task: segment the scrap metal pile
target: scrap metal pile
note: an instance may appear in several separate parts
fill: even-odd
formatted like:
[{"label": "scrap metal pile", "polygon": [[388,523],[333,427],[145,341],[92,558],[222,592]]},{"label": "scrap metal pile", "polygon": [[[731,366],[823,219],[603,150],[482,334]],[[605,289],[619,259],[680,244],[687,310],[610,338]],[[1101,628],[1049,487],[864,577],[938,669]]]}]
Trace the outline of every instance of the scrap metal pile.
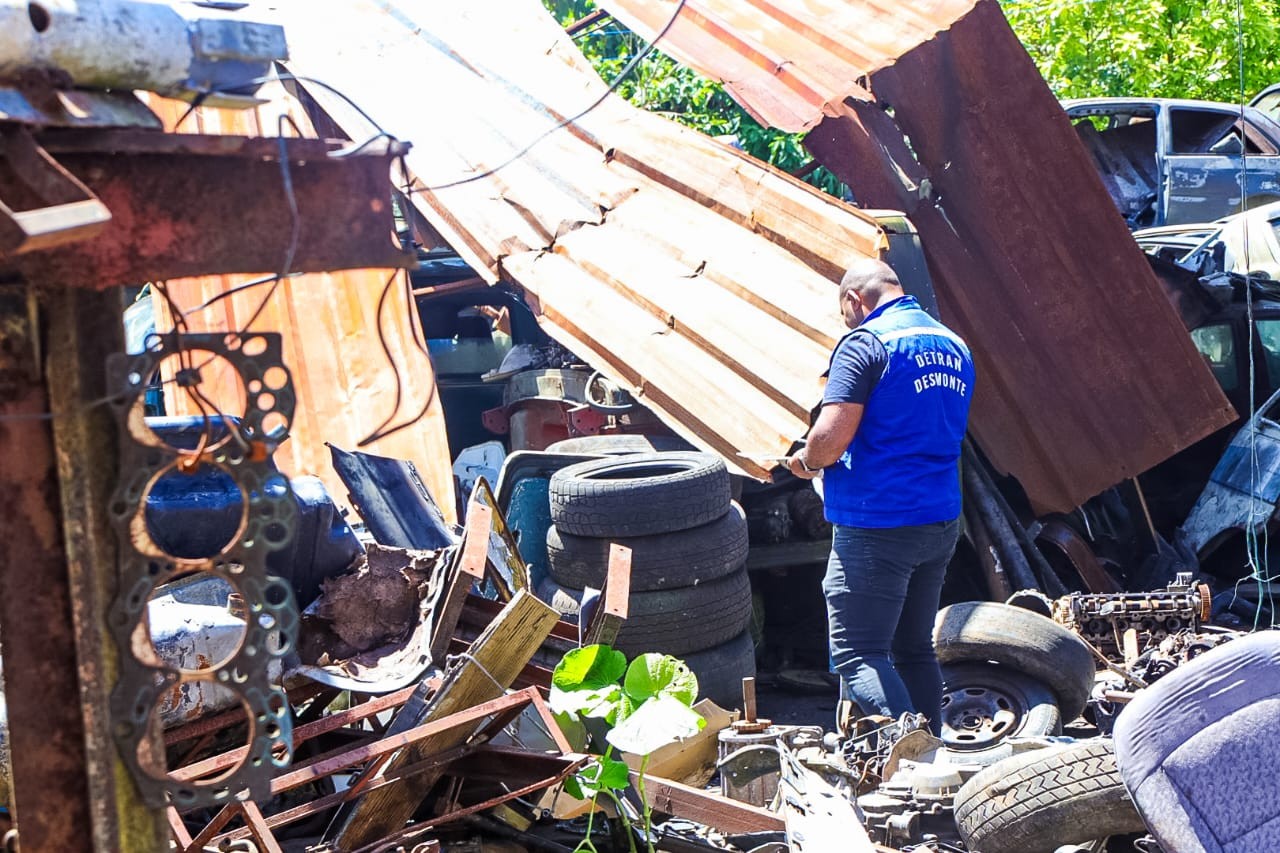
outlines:
[{"label": "scrap metal pile", "polygon": [[[991,0],[909,4],[891,17],[874,1],[604,0],[611,14],[725,85],[760,120],[793,132],[876,213],[831,197],[730,147],[622,101],[535,0],[436,5],[358,0],[280,3],[267,24],[225,6],[112,0],[50,5],[0,0],[0,484],[8,508],[0,598],[13,784],[3,791],[27,850],[504,851],[1138,853],[1280,850],[1280,804],[1274,796],[1280,660],[1265,535],[1276,527],[1278,392],[1231,441],[1232,408],[1215,378],[1227,365],[1198,348],[1097,181],[1088,152]],[[818,494],[774,469],[805,432],[840,325],[833,287],[850,264],[883,255],[911,292],[971,341],[981,379],[962,465],[965,536],[933,637],[945,680],[940,737],[922,717],[874,718],[841,701],[833,730],[762,719],[755,698],[756,652],[780,632],[768,618],[804,596],[787,571],[822,563],[831,533]],[[1201,488],[1178,467],[1208,446],[1217,465],[1195,506],[1167,512],[1156,471]],[[135,284],[152,323],[124,349],[120,286]],[[462,276],[423,284],[432,249],[452,251]],[[396,78],[428,81],[431,104],[408,101]],[[633,750],[609,739],[627,724],[646,735]],[[390,458],[340,448],[375,443]],[[347,489],[345,515],[325,487]]]}]

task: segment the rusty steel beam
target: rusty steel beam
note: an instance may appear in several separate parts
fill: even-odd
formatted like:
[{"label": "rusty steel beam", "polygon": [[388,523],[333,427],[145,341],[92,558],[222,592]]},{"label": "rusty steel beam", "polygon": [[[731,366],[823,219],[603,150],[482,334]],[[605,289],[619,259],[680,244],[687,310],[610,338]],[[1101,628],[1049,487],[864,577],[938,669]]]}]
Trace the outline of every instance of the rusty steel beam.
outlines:
[{"label": "rusty steel beam", "polygon": [[[414,776],[446,765],[476,750],[475,746],[462,746],[447,751],[427,760],[413,764],[389,774],[328,795],[323,796],[286,810],[275,813],[265,818],[265,826],[271,830],[290,825],[304,819],[350,802],[369,792],[378,790]],[[206,846],[214,846],[253,836],[248,828],[239,828],[218,834],[230,819],[238,813],[238,807],[234,804],[225,808],[230,812],[227,818],[217,821],[217,828],[211,833],[207,826],[201,833],[201,837],[207,836],[209,840],[206,845],[188,844],[183,853],[199,853]]]},{"label": "rusty steel beam", "polygon": [[80,698],[86,737],[86,772],[88,777],[92,820],[88,828],[98,851],[155,849],[165,839],[166,821],[162,811],[147,809],[110,736],[109,696],[118,676],[119,652],[108,631],[105,615],[118,590],[117,547],[107,514],[117,477],[116,416],[100,402],[109,394],[104,366],[107,356],[123,350],[122,297],[118,289],[102,292],[42,289],[41,303],[48,322],[46,373],[51,405],[74,624],[79,665]]},{"label": "rusty steel beam", "polygon": [[[367,701],[348,709],[325,716],[315,721],[295,728],[293,732],[293,745],[295,750],[305,741],[367,719],[385,710],[397,708],[405,703],[419,686],[413,685],[395,692]],[[236,766],[247,753],[247,747],[241,747],[174,771],[178,779],[196,779]]]},{"label": "rusty steel beam", "polygon": [[[429,760],[413,764],[370,783],[365,788],[344,790],[266,817],[262,824],[272,830],[290,824],[340,805],[369,791],[375,791],[447,763],[451,773],[456,769],[461,777],[469,774],[472,769],[460,762],[491,752],[502,752],[497,747],[458,747]],[[529,783],[477,804],[454,810],[406,828],[393,837],[409,836],[490,809],[497,805],[559,783],[586,763],[589,758],[581,755],[537,755],[530,760],[531,753],[520,753],[522,767],[508,775],[508,780],[522,769],[527,772],[520,779],[528,779],[535,771],[539,774]],[[214,846],[228,842],[252,837],[253,833],[246,826],[221,834],[208,834],[207,845]],[[206,837],[207,829],[193,843],[184,848],[184,853],[198,853],[204,846],[197,846],[200,839]],[[219,829],[238,813],[235,805],[226,807],[231,814],[218,824]],[[505,751],[499,758],[508,759],[511,751]],[[381,848],[381,841],[366,849]]]},{"label": "rusty steel beam", "polygon": [[5,676],[14,784],[12,804],[24,848],[39,850],[159,849],[165,830],[164,814],[146,811],[121,766],[110,737],[106,700],[115,676],[115,646],[107,640],[104,613],[114,589],[114,543],[106,520],[107,498],[115,481],[114,421],[105,406],[85,404],[105,395],[104,356],[122,345],[119,294],[38,290],[11,286],[0,288],[0,518],[4,518],[0,563],[0,638],[9,666]]},{"label": "rusty steel beam", "polygon": [[[364,765],[359,782],[350,788],[262,819],[259,829],[265,831],[283,826],[380,789],[396,782],[448,764],[455,773],[454,763],[464,758],[468,761],[457,766],[455,774],[479,779],[544,777],[562,779],[568,763],[576,767],[582,763],[582,757],[569,758],[500,747],[484,747],[479,758],[470,758],[485,741],[532,704],[548,723],[555,735],[560,734],[536,688],[527,688],[399,734],[337,752],[308,765],[283,772],[272,781],[273,796],[359,764]],[[384,774],[378,774],[378,768],[405,747],[441,731],[491,716],[472,742],[452,748]],[[218,836],[219,831],[237,814],[242,804],[233,803],[226,806],[194,839],[183,844],[182,850],[197,850],[210,843],[249,837],[255,833],[245,827]],[[181,769],[182,776],[207,775],[225,765],[236,753],[232,751],[209,762]],[[561,736],[555,738],[559,747],[568,753],[568,745]],[[541,788],[555,783],[548,780]],[[500,799],[521,795],[515,793]]]},{"label": "rusty steel beam", "polygon": [[[280,164],[281,141],[274,138],[204,136],[131,129],[105,130],[50,129],[37,137],[44,149],[104,203],[112,218],[98,236],[52,251],[36,251],[17,257],[0,257],[0,280],[17,276],[44,284],[89,288],[200,275],[279,272],[291,254],[290,272],[316,272],[355,268],[407,266],[410,260],[393,241],[390,168],[398,147],[377,143],[354,155],[332,158],[333,146],[319,140],[285,139],[286,164]],[[0,157],[0,198],[16,207],[39,207],[39,201],[4,159]],[[298,229],[296,245],[292,242],[295,203]]]},{"label": "rusty steel beam", "polygon": [[[166,730],[163,737],[165,745],[169,746],[209,735],[244,720],[243,710],[237,707],[228,711],[204,717]],[[312,683],[289,691],[290,702],[295,706],[324,692],[326,688],[322,685]],[[295,727],[294,734],[295,747],[300,741]]]},{"label": "rusty steel beam", "polygon": [[92,840],[83,830],[90,822],[88,779],[85,770],[84,722],[80,712],[75,637],[71,627],[71,596],[59,508],[57,472],[51,422],[40,416],[50,408],[41,366],[35,304],[26,288],[6,288],[0,295],[0,514],[6,526],[0,550],[0,640],[8,665],[4,674],[13,782],[11,805],[24,846],[39,850],[92,851]]}]

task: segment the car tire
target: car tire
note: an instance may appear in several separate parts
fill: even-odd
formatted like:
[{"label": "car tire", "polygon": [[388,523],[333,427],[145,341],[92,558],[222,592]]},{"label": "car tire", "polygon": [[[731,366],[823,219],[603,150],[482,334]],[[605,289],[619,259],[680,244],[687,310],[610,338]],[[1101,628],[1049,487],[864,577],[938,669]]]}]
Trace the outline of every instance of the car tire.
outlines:
[{"label": "car tire", "polygon": [[547,532],[548,572],[558,582],[569,587],[600,587],[606,576],[611,542],[631,548],[630,588],[633,592],[692,586],[728,575],[746,562],[748,548],[747,522],[742,509],[734,503],[728,512],[708,524],[686,530],[648,536],[607,538],[583,537],[563,532],[553,525]]},{"label": "car tire", "polygon": [[639,453],[692,451],[696,450],[690,443],[676,436],[652,436],[632,434],[611,434],[605,435],[580,436],[561,440],[553,443],[545,449],[549,452],[568,454],[589,454],[611,456]]},{"label": "car tire", "polygon": [[[726,577],[694,586],[632,593],[628,602],[628,615],[612,645],[630,658],[646,652],[660,652],[678,657],[724,644],[748,628],[752,614],[752,601],[749,577],[744,570],[738,570]],[[577,616],[583,590],[564,586],[549,578],[536,590],[540,598],[563,615]]]},{"label": "car tire", "polygon": [[966,662],[943,665],[942,741],[951,752],[978,757],[997,748],[1009,737],[1034,737],[1058,735],[1062,729],[1062,720],[1056,696],[1043,684],[1023,674],[989,663]]},{"label": "car tire", "polygon": [[983,853],[1049,853],[1068,843],[1083,843],[1113,835],[1144,831],[1144,824],[1121,780],[1110,741],[1097,739],[1079,742],[1061,749],[1047,748],[1017,755],[989,766],[970,779],[955,796],[954,809],[957,828],[969,849]]},{"label": "car tire", "polygon": [[745,631],[727,642],[710,648],[684,655],[682,659],[698,679],[699,688],[698,699],[709,699],[727,710],[741,709],[742,703],[742,679],[756,676],[755,646],[749,631]]},{"label": "car tire", "polygon": [[723,460],[710,454],[683,452],[634,454],[590,460],[565,467],[552,475],[549,487],[552,521],[563,534],[602,538],[642,536],[673,532],[708,524],[728,513],[731,502],[730,479]]},{"label": "car tire", "polygon": [[990,602],[969,602],[942,608],[935,621],[934,638],[939,662],[945,664],[990,661],[1026,675],[1048,687],[1055,694],[1064,722],[1074,720],[1085,708],[1093,687],[1096,668],[1092,652],[1078,636],[1046,617],[1019,607]]}]

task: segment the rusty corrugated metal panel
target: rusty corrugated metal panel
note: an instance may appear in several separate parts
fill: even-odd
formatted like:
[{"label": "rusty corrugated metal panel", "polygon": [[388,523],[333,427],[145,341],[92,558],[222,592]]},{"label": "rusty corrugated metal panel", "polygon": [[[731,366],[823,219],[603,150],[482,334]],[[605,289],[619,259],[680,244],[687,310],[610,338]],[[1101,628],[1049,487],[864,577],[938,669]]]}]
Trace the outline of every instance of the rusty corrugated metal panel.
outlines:
[{"label": "rusty corrugated metal panel", "polygon": [[[1039,509],[1065,511],[1120,480],[1134,476],[1236,418],[1111,202],[1067,119],[993,0],[983,1],[942,35],[871,77],[872,91],[895,109],[892,119],[877,105],[853,102],[810,134],[805,144],[871,204],[901,206],[919,229],[929,258],[942,315],[972,343],[979,369],[972,428],[995,466],[1015,474]],[[937,205],[903,182],[916,186],[931,184]]]},{"label": "rusty corrugated metal panel", "polygon": [[[373,443],[369,452],[413,461],[432,494],[452,522],[455,512],[451,462],[432,364],[415,340],[422,339],[413,304],[400,272],[378,316],[379,300],[393,270],[364,269],[330,273],[315,273],[284,279],[253,325],[255,331],[280,331],[284,337],[284,361],[292,373],[299,404],[289,438],[276,453],[277,464],[289,475],[313,474],[322,478],[332,497],[344,504],[347,492],[331,466],[326,441],[351,449],[391,414],[397,380],[379,337],[379,328],[401,375],[401,420],[426,408],[426,414],[416,425]],[[307,135],[313,132],[300,105],[280,91],[270,104],[243,112],[200,107],[179,129],[191,133],[268,136],[276,134],[276,115],[284,109]],[[261,306],[270,286],[242,290],[186,317],[191,332],[231,331],[242,327]],[[168,281],[168,291],[180,309],[187,312],[253,278],[246,276],[210,276]],[[213,402],[230,414],[242,406],[237,385],[211,367],[204,378],[214,383]],[[189,105],[152,97],[149,102],[170,128]],[[166,393],[166,406],[172,414],[199,414],[186,394]],[[172,328],[172,319],[163,299],[155,298],[158,329]],[[287,230],[287,219],[277,225]]]},{"label": "rusty corrugated metal panel", "polygon": [[[807,148],[850,185],[862,204],[905,210],[920,231],[943,315],[973,346],[978,372],[972,428],[994,465],[1016,475],[1039,509],[1068,510],[1106,487],[1157,463],[1235,418],[1233,412],[1163,296],[1157,281],[1111,204],[1058,104],[992,0],[954,5],[911,2],[895,5],[890,24],[902,37],[896,61],[867,68],[830,45],[858,45],[885,22],[877,8],[853,1],[824,16],[807,0],[689,0],[662,45],[728,86],[750,111],[779,127],[795,129],[820,106],[830,114],[806,137]],[[649,35],[672,13],[676,1],[605,0],[605,6]],[[922,39],[921,16],[944,33]],[[789,76],[810,81],[812,90],[782,85]],[[758,57],[768,55],[774,70],[758,68]],[[868,92],[846,85],[855,79],[866,83]]]},{"label": "rusty corrugated metal panel", "polygon": [[944,30],[973,6],[974,0],[908,0],[894,3],[883,0],[682,0],[627,0],[600,0],[600,4],[628,27],[649,40],[665,29],[660,46],[663,52],[721,82],[748,111],[763,124],[794,132],[809,130],[850,95],[866,96],[862,79]]},{"label": "rusty corrugated metal panel", "polygon": [[[884,237],[874,219],[715,140],[639,110],[609,92],[568,38],[535,1],[519,0],[435,7],[359,0],[331,5],[318,15],[311,4],[285,7],[284,22],[291,37],[291,71],[338,87],[387,130],[414,143],[407,162],[418,183],[413,202],[435,228],[490,282],[503,278],[525,287],[550,332],[601,370],[631,389],[693,443],[721,453],[732,467],[750,475],[764,477],[770,465],[747,457],[781,454],[808,426],[807,410],[817,401],[829,349],[842,332],[833,284],[852,261],[878,252]],[[374,132],[350,107],[318,86],[306,90],[356,140]],[[401,80],[423,81],[423,99],[407,99]],[[560,119],[575,116],[570,127],[557,128]]]}]

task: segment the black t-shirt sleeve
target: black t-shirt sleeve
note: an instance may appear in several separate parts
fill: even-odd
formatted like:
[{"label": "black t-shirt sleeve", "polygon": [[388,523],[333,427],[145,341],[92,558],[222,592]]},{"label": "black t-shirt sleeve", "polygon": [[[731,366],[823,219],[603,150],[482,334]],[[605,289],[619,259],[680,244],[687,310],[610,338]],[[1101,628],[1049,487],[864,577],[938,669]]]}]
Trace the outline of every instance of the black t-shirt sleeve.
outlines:
[{"label": "black t-shirt sleeve", "polygon": [[854,332],[843,339],[836,349],[829,372],[823,403],[848,403],[865,404],[875,386],[881,377],[887,363],[887,352],[879,339],[869,332]]}]

